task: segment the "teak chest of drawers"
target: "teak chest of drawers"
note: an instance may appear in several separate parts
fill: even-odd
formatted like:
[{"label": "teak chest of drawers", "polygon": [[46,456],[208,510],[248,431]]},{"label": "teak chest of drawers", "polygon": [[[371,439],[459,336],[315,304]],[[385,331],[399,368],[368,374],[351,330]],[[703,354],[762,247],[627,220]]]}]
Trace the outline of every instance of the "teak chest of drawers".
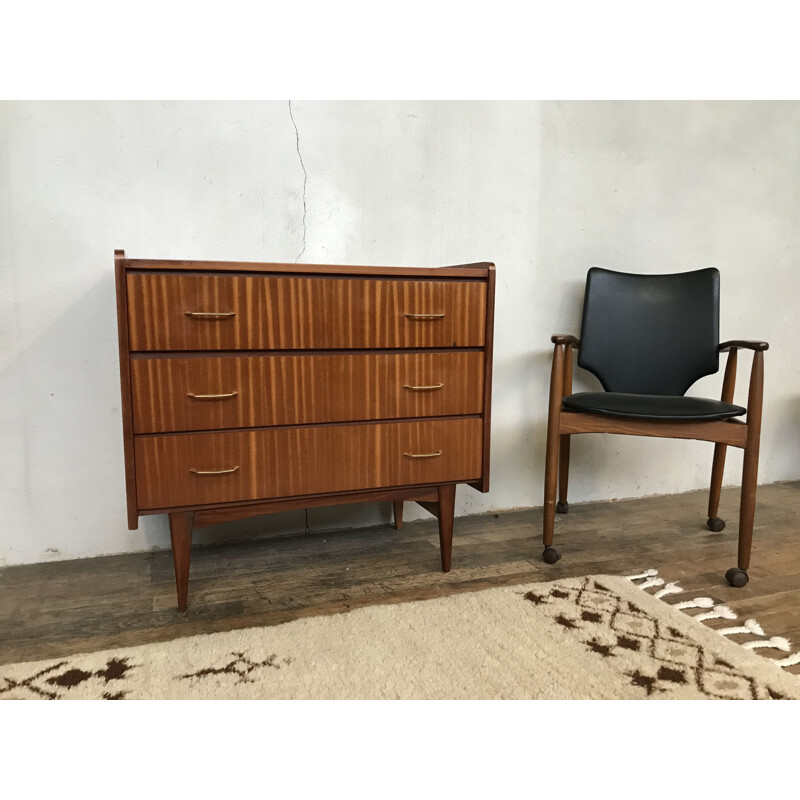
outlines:
[{"label": "teak chest of drawers", "polygon": [[115,251],[128,526],[137,529],[139,515],[168,513],[180,610],[186,609],[192,528],[288,509],[357,502],[393,501],[396,527],[401,527],[403,500],[417,501],[439,519],[442,570],[450,571],[455,485],[462,482],[488,492],[494,284],[494,265],[486,263],[440,268],[412,268],[127,259],[122,251]]}]

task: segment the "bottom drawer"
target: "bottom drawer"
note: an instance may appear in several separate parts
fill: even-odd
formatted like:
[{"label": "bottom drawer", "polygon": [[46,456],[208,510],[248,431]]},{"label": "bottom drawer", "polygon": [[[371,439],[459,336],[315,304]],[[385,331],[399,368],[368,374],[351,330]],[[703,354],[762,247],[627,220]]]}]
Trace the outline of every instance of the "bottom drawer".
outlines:
[{"label": "bottom drawer", "polygon": [[481,477],[482,453],[482,418],[464,418],[388,423],[293,427],[219,433],[177,434],[138,437],[135,442],[137,499],[139,510],[157,509],[408,485],[471,481]]}]

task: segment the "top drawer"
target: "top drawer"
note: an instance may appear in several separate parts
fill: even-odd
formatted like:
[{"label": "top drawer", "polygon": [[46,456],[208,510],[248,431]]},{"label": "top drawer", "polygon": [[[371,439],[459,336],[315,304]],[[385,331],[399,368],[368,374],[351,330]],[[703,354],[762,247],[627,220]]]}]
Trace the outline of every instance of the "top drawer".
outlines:
[{"label": "top drawer", "polygon": [[130,350],[135,351],[164,350],[263,350],[446,347],[484,346],[486,287],[484,281],[454,280],[403,280],[379,278],[290,277],[211,274],[195,275],[128,273],[127,282]]}]

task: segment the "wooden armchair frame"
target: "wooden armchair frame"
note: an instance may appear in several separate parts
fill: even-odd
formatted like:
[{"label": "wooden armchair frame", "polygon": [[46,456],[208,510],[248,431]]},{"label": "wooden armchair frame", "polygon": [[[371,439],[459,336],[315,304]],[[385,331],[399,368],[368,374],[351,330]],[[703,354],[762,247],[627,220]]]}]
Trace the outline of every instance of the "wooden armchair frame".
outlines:
[{"label": "wooden armchair frame", "polygon": [[561,556],[553,546],[555,512],[568,513],[567,498],[571,435],[583,433],[611,433],[654,437],[701,440],[715,443],[708,508],[707,526],[713,531],[722,531],[726,525],[718,516],[719,504],[727,446],[739,447],[744,450],[739,523],[738,566],[727,570],[726,578],[731,585],[739,587],[747,584],[754,519],[763,395],[763,353],[769,346],[766,342],[737,340],[724,342],[718,346],[718,352],[728,352],[721,397],[722,402],[732,403],[737,371],[738,349],[749,349],[753,351],[748,397],[746,423],[738,420],[666,421],[611,416],[562,409],[562,398],[572,393],[573,351],[579,349],[580,341],[573,335],[556,334],[551,337],[554,347],[550,385],[544,492],[543,557],[547,563],[555,563]]}]

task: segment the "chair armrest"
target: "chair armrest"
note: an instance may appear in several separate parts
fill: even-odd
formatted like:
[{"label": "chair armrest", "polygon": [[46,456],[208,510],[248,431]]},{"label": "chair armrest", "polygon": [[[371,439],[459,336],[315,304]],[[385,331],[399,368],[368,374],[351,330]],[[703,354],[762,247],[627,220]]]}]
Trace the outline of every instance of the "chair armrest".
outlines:
[{"label": "chair armrest", "polygon": [[555,344],[564,345],[570,345],[577,349],[580,343],[578,338],[572,335],[566,334],[555,334],[551,336],[551,342]]},{"label": "chair armrest", "polygon": [[722,352],[744,348],[756,351],[765,351],[770,348],[768,343],[761,341],[735,340],[731,340],[718,345],[718,352]]}]

